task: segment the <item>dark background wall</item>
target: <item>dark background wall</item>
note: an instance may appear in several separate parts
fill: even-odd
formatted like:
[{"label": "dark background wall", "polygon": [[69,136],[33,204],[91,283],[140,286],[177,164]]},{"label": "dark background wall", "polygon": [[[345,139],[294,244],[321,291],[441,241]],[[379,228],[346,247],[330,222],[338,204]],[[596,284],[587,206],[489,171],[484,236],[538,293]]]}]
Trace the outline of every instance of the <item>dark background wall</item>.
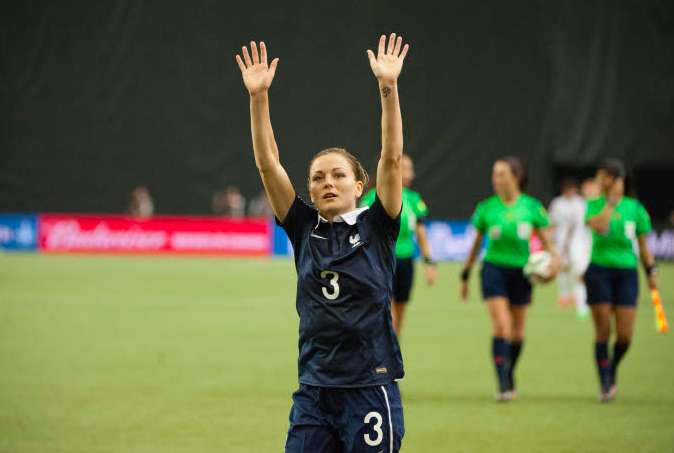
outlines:
[{"label": "dark background wall", "polygon": [[299,190],[304,191],[306,166],[311,154],[328,146],[346,146],[373,169],[379,148],[379,109],[376,86],[364,50],[375,46],[378,34],[397,30],[413,45],[400,80],[407,151],[417,160],[418,186],[437,217],[467,217],[476,201],[490,193],[490,163],[499,155],[517,154],[527,162],[531,173],[530,193],[547,200],[554,194],[557,178],[574,169],[587,169],[603,155],[621,156],[639,171],[641,188],[659,184],[663,188],[644,202],[662,216],[674,207],[674,5],[671,1],[571,1],[321,2],[259,2],[122,0],[102,2],[75,0],[66,2],[4,1],[0,21],[0,211],[33,211],[122,212],[126,207],[128,191],[140,183],[150,187],[159,213],[208,213],[211,194],[226,185],[236,184],[249,196],[261,190],[250,147],[248,102],[233,55],[250,39],[263,39],[281,60],[271,93],[272,117],[284,164]]}]

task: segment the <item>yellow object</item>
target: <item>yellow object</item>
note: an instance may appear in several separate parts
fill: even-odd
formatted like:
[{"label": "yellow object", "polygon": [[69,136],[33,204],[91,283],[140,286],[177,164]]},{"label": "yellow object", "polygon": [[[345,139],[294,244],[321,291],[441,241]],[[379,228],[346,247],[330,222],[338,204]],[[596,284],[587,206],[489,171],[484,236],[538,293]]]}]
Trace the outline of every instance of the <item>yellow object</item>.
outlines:
[{"label": "yellow object", "polygon": [[651,290],[651,300],[654,308],[656,321],[656,328],[660,333],[664,333],[668,331],[668,323],[661,300],[659,292],[657,288]]}]

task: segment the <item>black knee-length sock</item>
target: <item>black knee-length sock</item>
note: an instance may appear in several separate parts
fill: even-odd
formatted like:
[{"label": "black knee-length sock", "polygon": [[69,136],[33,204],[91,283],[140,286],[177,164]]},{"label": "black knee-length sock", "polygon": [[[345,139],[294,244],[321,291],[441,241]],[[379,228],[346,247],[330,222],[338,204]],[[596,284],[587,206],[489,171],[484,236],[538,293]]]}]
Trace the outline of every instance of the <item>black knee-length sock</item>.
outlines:
[{"label": "black knee-length sock", "polygon": [[514,370],[516,366],[521,350],[523,346],[523,341],[512,341],[510,345],[510,365],[508,371],[509,390],[514,390],[515,388]]},{"label": "black knee-length sock", "polygon": [[608,346],[607,342],[595,342],[595,359],[602,391],[608,391],[611,384],[610,376],[611,366],[608,354]]},{"label": "black knee-length sock", "polygon": [[510,345],[508,341],[501,337],[493,337],[492,342],[492,354],[499,385],[499,391],[502,392],[509,390],[508,372],[510,359]]},{"label": "black knee-length sock", "polygon": [[617,382],[617,370],[620,362],[625,354],[629,348],[631,342],[623,342],[615,341],[613,351],[613,356],[611,362],[611,383],[614,384]]}]

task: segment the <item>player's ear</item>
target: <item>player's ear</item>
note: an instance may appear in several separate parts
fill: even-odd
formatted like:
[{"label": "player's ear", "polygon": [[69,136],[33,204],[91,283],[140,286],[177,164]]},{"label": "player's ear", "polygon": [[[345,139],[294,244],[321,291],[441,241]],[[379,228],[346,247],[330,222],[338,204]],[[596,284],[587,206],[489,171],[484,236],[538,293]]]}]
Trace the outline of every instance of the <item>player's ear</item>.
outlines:
[{"label": "player's ear", "polygon": [[362,196],[364,188],[364,183],[361,181],[356,181],[356,187],[355,185],[356,193],[356,197],[359,198]]}]

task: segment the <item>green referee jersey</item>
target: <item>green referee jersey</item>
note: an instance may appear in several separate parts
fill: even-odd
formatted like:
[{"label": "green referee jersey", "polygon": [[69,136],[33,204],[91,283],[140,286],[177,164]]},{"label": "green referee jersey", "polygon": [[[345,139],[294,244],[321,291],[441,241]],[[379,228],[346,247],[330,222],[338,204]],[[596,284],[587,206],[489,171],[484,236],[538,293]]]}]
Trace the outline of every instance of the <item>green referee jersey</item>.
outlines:
[{"label": "green referee jersey", "polygon": [[[415,244],[414,240],[417,222],[424,219],[428,214],[428,209],[420,194],[408,188],[404,187],[402,193],[402,207],[400,231],[396,243],[396,248],[395,252],[397,258],[409,258],[414,256],[415,248]],[[375,199],[376,189],[371,189],[361,198],[361,206],[371,206]]]},{"label": "green referee jersey", "polygon": [[529,257],[529,244],[534,228],[540,228],[548,226],[550,222],[546,210],[538,200],[525,194],[521,194],[513,203],[507,205],[497,196],[492,196],[479,203],[472,217],[471,222],[477,230],[487,237],[487,245],[484,261],[497,265],[512,267],[524,267]]},{"label": "green referee jersey", "polygon": [[[635,251],[635,241],[639,235],[646,234],[651,231],[651,220],[645,208],[638,200],[628,197],[623,197],[615,207],[610,219],[608,232],[604,234],[599,233],[593,229],[592,234],[593,239],[592,248],[591,263],[602,266],[620,268],[636,268],[639,260]],[[602,196],[588,201],[586,215],[587,220],[601,213],[606,204],[606,197]]]}]

